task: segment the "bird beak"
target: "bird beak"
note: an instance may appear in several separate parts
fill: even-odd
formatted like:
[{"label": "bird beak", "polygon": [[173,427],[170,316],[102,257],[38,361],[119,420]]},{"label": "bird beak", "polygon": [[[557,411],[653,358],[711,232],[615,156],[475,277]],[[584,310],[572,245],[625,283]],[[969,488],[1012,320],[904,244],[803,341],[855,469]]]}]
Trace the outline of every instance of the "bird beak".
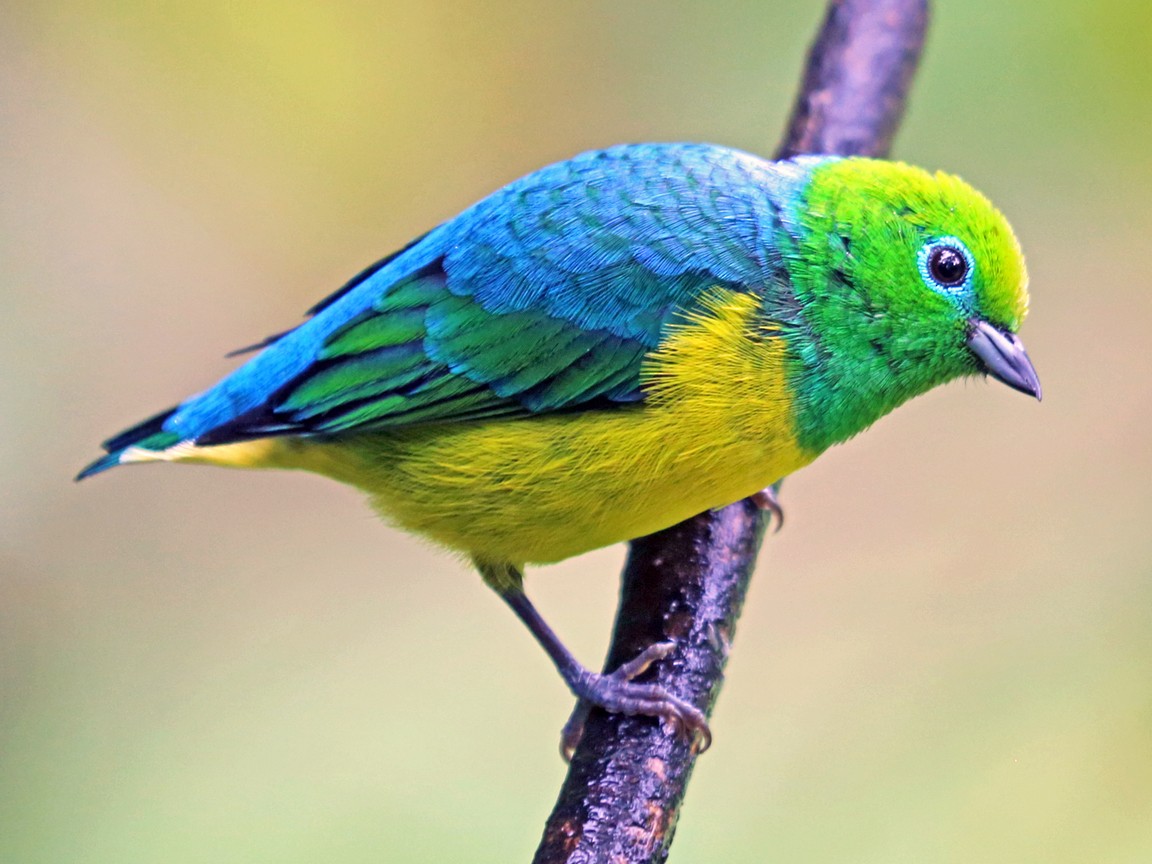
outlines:
[{"label": "bird beak", "polygon": [[975,355],[983,371],[1012,388],[1032,396],[1038,400],[1042,398],[1041,386],[1036,372],[1021,342],[1015,334],[1000,329],[981,319],[974,318],[969,321],[971,327],[966,344]]}]

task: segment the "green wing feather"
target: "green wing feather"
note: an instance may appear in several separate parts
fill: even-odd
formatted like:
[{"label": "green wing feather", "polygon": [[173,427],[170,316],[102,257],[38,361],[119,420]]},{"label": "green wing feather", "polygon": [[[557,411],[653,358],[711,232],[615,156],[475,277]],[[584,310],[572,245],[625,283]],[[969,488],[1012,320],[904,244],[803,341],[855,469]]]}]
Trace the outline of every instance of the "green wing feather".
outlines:
[{"label": "green wing feather", "polygon": [[376,309],[348,323],[329,336],[315,364],[283,393],[275,408],[278,419],[316,434],[331,434],[355,429],[531,414],[568,404],[586,404],[605,397],[627,402],[639,386],[639,365],[648,346],[603,332],[590,332],[542,312],[524,310],[493,315],[473,298],[452,295],[442,274],[426,275],[387,293]]}]

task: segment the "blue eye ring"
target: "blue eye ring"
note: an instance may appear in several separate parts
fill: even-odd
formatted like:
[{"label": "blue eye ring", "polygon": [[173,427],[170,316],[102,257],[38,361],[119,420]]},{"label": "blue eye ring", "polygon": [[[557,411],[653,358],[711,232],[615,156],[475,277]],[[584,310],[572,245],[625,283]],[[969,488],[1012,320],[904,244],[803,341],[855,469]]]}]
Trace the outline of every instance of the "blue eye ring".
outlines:
[{"label": "blue eye ring", "polygon": [[971,292],[975,273],[975,259],[965,244],[954,236],[945,236],[930,240],[923,245],[918,254],[918,268],[925,284],[933,290],[948,296],[962,296]]}]

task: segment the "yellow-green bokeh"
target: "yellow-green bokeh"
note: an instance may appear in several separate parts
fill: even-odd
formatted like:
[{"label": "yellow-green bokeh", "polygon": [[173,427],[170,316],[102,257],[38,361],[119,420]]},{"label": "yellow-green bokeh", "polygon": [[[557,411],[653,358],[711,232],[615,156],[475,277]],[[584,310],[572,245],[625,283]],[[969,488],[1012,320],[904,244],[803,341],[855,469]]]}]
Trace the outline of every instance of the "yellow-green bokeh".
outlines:
[{"label": "yellow-green bokeh", "polygon": [[[504,608],[456,560],[380,526],[352,492],[310,477],[184,468],[129,469],[77,487],[68,482],[102,437],[208,384],[232,366],[221,354],[286,326],[347,276],[514,176],[585,148],[633,140],[710,140],[769,153],[778,137],[822,3],[682,2],[170,2],[43,0],[5,7],[0,35],[0,732],[0,861],[18,863],[528,861],[564,771],[554,748],[570,702],[546,660]],[[787,482],[788,529],[767,542],[715,720],[716,745],[698,767],[672,855],[684,862],[1140,863],[1152,860],[1152,371],[1148,236],[1152,236],[1152,5],[1135,0],[941,2],[897,156],[963,174],[1007,211],[1030,257],[1034,311],[1022,334],[1045,384],[1042,406],[998,386],[954,385],[915,402]],[[595,664],[605,648],[621,554],[617,548],[532,574],[529,590],[582,657]]]}]

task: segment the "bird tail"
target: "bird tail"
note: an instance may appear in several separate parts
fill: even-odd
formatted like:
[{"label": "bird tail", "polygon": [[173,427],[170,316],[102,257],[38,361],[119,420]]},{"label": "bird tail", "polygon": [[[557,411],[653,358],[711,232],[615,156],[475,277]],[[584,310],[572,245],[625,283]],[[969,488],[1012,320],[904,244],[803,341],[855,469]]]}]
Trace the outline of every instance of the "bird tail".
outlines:
[{"label": "bird tail", "polygon": [[123,464],[150,462],[174,462],[206,464],[238,468],[301,468],[351,481],[346,478],[345,459],[328,452],[331,448],[308,446],[306,442],[290,437],[269,437],[215,445],[199,445],[196,440],[180,433],[163,428],[177,409],[173,408],[146,420],[124,431],[102,444],[107,453],[84,468],[76,477],[78,481]]},{"label": "bird tail", "polygon": [[133,462],[156,461],[167,461],[172,458],[168,453],[172,448],[181,443],[180,435],[163,429],[164,424],[177,409],[173,408],[148,419],[105,441],[102,446],[108,453],[85,467],[74,479],[78,481],[102,472],[118,465]]}]

